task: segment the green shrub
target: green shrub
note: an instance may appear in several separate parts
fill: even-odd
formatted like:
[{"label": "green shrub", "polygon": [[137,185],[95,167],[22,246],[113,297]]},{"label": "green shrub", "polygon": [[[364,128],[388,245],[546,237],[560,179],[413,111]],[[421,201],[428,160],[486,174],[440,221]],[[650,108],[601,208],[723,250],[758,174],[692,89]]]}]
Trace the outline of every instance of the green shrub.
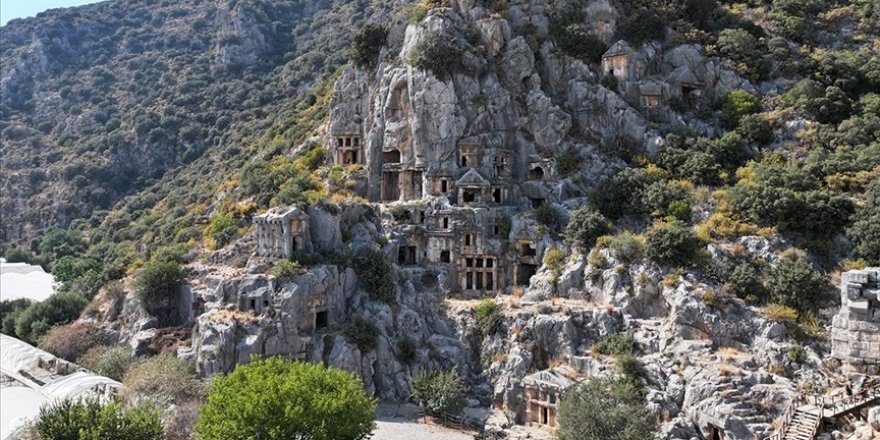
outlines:
[{"label": "green shrub", "polygon": [[635,235],[628,231],[625,231],[617,235],[612,236],[608,243],[608,248],[612,255],[617,259],[630,262],[636,260],[642,256],[644,246],[641,237]]},{"label": "green shrub", "polygon": [[584,207],[570,212],[568,224],[564,233],[565,240],[569,245],[582,247],[588,249],[594,245],[597,238],[610,232],[611,230],[611,222],[597,210],[591,207]]},{"label": "green shrub", "polygon": [[110,342],[108,337],[101,328],[94,324],[82,322],[75,322],[67,325],[57,326],[48,331],[39,344],[40,348],[70,362],[74,362],[81,356],[93,347],[106,344]]},{"label": "green shrub", "polygon": [[556,165],[558,174],[563,177],[568,177],[581,170],[584,160],[583,158],[577,150],[573,148],[570,148],[556,157]]},{"label": "green shrub", "polygon": [[430,9],[420,4],[415,4],[417,5],[412,5],[408,8],[405,9],[408,22],[413,25],[421,23],[426,17]]},{"label": "green shrub", "polygon": [[132,283],[136,297],[142,301],[146,309],[161,309],[173,307],[179,299],[180,285],[184,278],[184,274],[180,264],[173,262],[161,262],[151,261],[142,268],[135,277]]},{"label": "green shrub", "polygon": [[792,323],[796,321],[798,317],[798,311],[790,307],[778,304],[771,303],[764,308],[763,313],[767,319],[775,322]]},{"label": "green shrub", "polygon": [[387,261],[383,253],[377,250],[369,249],[362,252],[353,261],[354,267],[358,274],[361,285],[373,300],[385,302],[392,302],[395,298],[394,282],[392,276],[392,267]]},{"label": "green shrub", "polygon": [[566,258],[566,254],[560,249],[555,247],[547,250],[543,257],[543,263],[553,274],[555,278],[560,274],[564,266]]},{"label": "green shrub", "polygon": [[612,74],[607,74],[602,77],[601,85],[607,89],[613,92],[617,92],[619,85],[619,81],[618,83],[617,77]]},{"label": "green shrub", "polygon": [[837,231],[842,230],[849,224],[854,208],[852,202],[848,199],[825,190],[815,190],[820,185],[815,178],[799,167],[789,164],[763,164],[750,164],[743,174],[748,176],[728,191],[727,198],[738,214],[743,220],[763,226],[775,226],[781,230],[797,232],[812,237],[826,237]]},{"label": "green shrub", "polygon": [[692,215],[692,208],[689,200],[683,200],[674,200],[670,201],[667,207],[667,215],[683,222],[690,222]]},{"label": "green shrub", "polygon": [[651,228],[646,235],[646,256],[653,261],[662,264],[681,266],[687,265],[692,262],[702,245],[691,228],[680,221],[675,220],[671,222],[662,223]]},{"label": "green shrub", "polygon": [[52,327],[70,322],[78,318],[88,301],[80,295],[73,293],[63,293],[55,293],[42,302],[34,303],[30,305],[20,313],[15,321],[15,334],[18,338],[35,345]]},{"label": "green shrub", "polygon": [[641,8],[625,16],[618,28],[617,33],[619,37],[635,45],[640,45],[646,41],[653,40],[661,40],[665,38],[666,32],[666,23],[658,14],[651,9]]},{"label": "green shrub", "polygon": [[746,141],[758,147],[764,147],[772,143],[775,137],[770,123],[762,114],[750,114],[742,117],[736,130],[742,137]]},{"label": "green shrub", "polygon": [[362,383],[355,374],[321,365],[270,358],[239,366],[230,374],[216,378],[205,405],[201,410],[196,427],[198,438],[204,440],[258,439],[366,440],[375,427],[376,402],[366,395]]},{"label": "green shrub", "polygon": [[202,395],[203,387],[196,377],[194,365],[169,354],[163,354],[150,358],[140,360],[133,364],[124,375],[122,382],[124,386],[121,394],[128,401],[137,401],[138,399],[149,398],[165,402],[181,401],[185,399]]},{"label": "green shrub", "polygon": [[87,244],[78,231],[54,228],[47,231],[42,237],[39,243],[38,249],[41,257],[48,261],[52,262],[56,261],[65,256],[79,256],[85,253]]},{"label": "green shrub", "polygon": [[217,248],[221,248],[230,242],[237,235],[239,225],[237,220],[231,212],[226,214],[216,214],[210,217],[207,233],[214,241]]},{"label": "green shrub", "polygon": [[70,283],[90,271],[98,272],[100,268],[99,264],[96,260],[89,258],[79,258],[67,255],[53,262],[51,271],[57,281],[64,283]]},{"label": "green shrub", "polygon": [[600,184],[598,189],[593,195],[595,206],[607,217],[611,219],[617,219],[625,215],[633,215],[640,216],[645,214],[646,209],[643,203],[643,198],[649,185],[661,179],[657,176],[651,175],[641,168],[624,168]]},{"label": "green shrub", "polygon": [[362,28],[354,35],[352,43],[352,53],[351,57],[354,62],[360,66],[365,67],[372,67],[376,64],[381,48],[385,45],[388,31],[387,27],[383,25],[373,23],[369,23]]},{"label": "green shrub", "polygon": [[645,375],[644,364],[637,358],[630,354],[621,354],[619,355],[615,355],[615,367],[626,379],[636,384],[640,384],[640,379]]},{"label": "green shrub", "polygon": [[474,314],[474,318],[482,335],[487,337],[495,334],[499,329],[502,322],[502,317],[499,312],[500,307],[498,305],[494,300],[486,299],[477,304],[473,310]]},{"label": "green shrub", "polygon": [[722,99],[722,112],[723,120],[727,126],[733,128],[738,126],[742,118],[748,115],[761,112],[761,102],[759,98],[748,93],[742,90],[733,90],[725,95]]},{"label": "green shrub", "polygon": [[17,337],[20,339],[25,339],[17,336],[15,330],[15,323],[19,315],[33,303],[30,300],[25,298],[20,298],[12,300],[4,300],[0,301],[0,332],[9,336]]},{"label": "green shrub", "polygon": [[363,354],[376,348],[378,341],[379,331],[375,324],[364,318],[358,317],[354,319],[351,325],[346,328],[344,332],[346,339],[358,346],[359,349]]},{"label": "green shrub", "polygon": [[446,79],[452,75],[463,70],[462,58],[463,52],[453,37],[445,36],[441,34],[432,34],[424,38],[410,53],[407,59],[410,64],[417,68],[424,70],[429,71],[439,78]]},{"label": "green shrub", "polygon": [[734,70],[739,74],[753,80],[762,80],[769,72],[769,65],[764,56],[765,49],[754,36],[744,29],[738,28],[727,28],[720,32],[716,43],[719,53],[728,60]]},{"label": "green shrub", "polygon": [[847,235],[853,243],[854,249],[856,256],[875,262],[880,261],[880,207],[876,206],[872,207],[865,207],[858,215],[855,222],[847,230]]},{"label": "green shrub", "polygon": [[272,274],[283,282],[290,281],[296,278],[300,274],[301,270],[300,264],[296,261],[286,260],[282,260],[276,263],[272,269]]},{"label": "green shrub", "polygon": [[580,23],[574,23],[566,22],[557,18],[550,28],[550,33],[552,37],[558,45],[567,55],[579,59],[585,63],[590,64],[595,64],[600,62],[603,54],[608,50],[607,45],[599,37],[585,29]]},{"label": "green shrub", "polygon": [[632,355],[636,349],[636,342],[632,335],[625,333],[618,334],[610,334],[602,337],[593,344],[592,349],[593,352],[604,355]]},{"label": "green shrub", "polygon": [[119,347],[97,346],[87,351],[84,355],[79,358],[76,363],[100,375],[105,376],[118,381],[122,381],[125,375],[136,360],[132,356],[130,348],[123,346]]},{"label": "green shrub", "polygon": [[654,437],[655,418],[645,407],[639,387],[630,380],[604,377],[593,377],[567,389],[559,405],[556,436],[560,440],[640,440]]},{"label": "green shrub", "polygon": [[429,414],[436,416],[458,416],[466,404],[467,388],[457,371],[451,369],[450,371],[433,373],[423,372],[413,378],[411,386],[411,397]]},{"label": "green shrub", "polygon": [[788,349],[787,354],[787,358],[790,362],[798,364],[803,364],[808,360],[806,350],[802,346],[798,345],[793,345]]},{"label": "green shrub", "polygon": [[163,262],[170,262],[180,264],[188,263],[187,253],[189,252],[189,246],[184,243],[177,243],[175,244],[162,246],[158,248],[152,253],[151,258],[152,261]]},{"label": "green shrub", "polygon": [[729,276],[727,282],[730,286],[732,293],[741,298],[754,297],[759,297],[763,296],[764,289],[761,283],[759,274],[757,270],[752,264],[746,263],[742,263],[735,267]]},{"label": "green shrub", "polygon": [[541,224],[550,228],[556,228],[560,220],[560,213],[550,202],[545,202],[537,208],[535,215],[536,220]]},{"label": "green shrub", "polygon": [[32,252],[28,250],[16,247],[14,247],[2,253],[7,262],[11,263],[22,262],[30,264],[37,264],[39,261],[38,257]]},{"label": "green shrub", "polygon": [[767,279],[766,286],[769,291],[771,300],[775,303],[791,307],[800,311],[810,310],[818,305],[816,302],[821,299],[828,287],[827,282],[824,276],[811,268],[809,264],[800,258],[783,260],[771,269]]},{"label": "green shrub", "polygon": [[105,404],[95,399],[87,399],[79,401],[65,400],[50,404],[41,408],[39,417],[34,427],[41,440],[71,440],[78,439],[93,440],[114,439],[159,440],[163,439],[163,428],[158,408],[146,405],[126,407],[114,400]]}]

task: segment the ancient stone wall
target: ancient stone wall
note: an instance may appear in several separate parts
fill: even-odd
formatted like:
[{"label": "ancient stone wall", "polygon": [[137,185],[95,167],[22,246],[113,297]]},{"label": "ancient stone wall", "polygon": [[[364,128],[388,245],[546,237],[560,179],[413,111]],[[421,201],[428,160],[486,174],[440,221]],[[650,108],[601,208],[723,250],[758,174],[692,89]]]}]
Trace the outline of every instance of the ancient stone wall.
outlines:
[{"label": "ancient stone wall", "polygon": [[852,364],[880,366],[880,268],[869,268],[862,270],[855,270],[843,273],[841,277],[841,309],[832,321],[832,356]]}]

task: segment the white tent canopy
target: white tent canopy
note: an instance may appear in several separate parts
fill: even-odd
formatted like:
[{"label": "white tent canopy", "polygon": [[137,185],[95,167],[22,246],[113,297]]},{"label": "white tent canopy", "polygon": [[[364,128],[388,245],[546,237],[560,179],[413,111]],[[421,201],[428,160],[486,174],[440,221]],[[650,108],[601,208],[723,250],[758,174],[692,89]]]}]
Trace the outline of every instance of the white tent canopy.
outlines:
[{"label": "white tent canopy", "polygon": [[[123,385],[114,380],[85,371],[79,371],[60,377],[53,371],[56,365],[64,361],[45,351],[41,350],[13,337],[0,334],[0,372],[20,383],[13,386],[0,386],[0,440],[4,440],[17,429],[39,415],[39,409],[46,404],[67,399],[77,399],[89,397],[106,397],[111,390],[119,388]],[[51,379],[44,385],[32,379],[35,375]]]},{"label": "white tent canopy", "polygon": [[4,260],[0,261],[0,300],[11,300],[21,298],[25,298],[34,301],[43,301],[55,292],[55,279],[53,275],[45,272],[41,266],[22,263],[9,263]]}]

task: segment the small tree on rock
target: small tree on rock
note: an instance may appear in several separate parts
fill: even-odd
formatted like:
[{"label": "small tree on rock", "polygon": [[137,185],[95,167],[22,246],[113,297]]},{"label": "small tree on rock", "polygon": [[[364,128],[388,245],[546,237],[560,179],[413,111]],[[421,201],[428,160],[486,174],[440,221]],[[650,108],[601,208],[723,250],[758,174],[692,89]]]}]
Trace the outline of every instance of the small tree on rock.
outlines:
[{"label": "small tree on rock", "polygon": [[590,207],[586,207],[575,210],[570,214],[568,224],[564,234],[567,242],[572,245],[577,245],[586,248],[592,247],[597,238],[610,232],[611,230],[611,224],[606,217],[601,214],[598,210]]},{"label": "small tree on rock", "polygon": [[146,309],[161,309],[171,307],[178,301],[180,283],[185,279],[180,264],[168,261],[154,261],[146,264],[134,279],[133,285],[135,294],[143,303]]},{"label": "small tree on rock", "polygon": [[458,415],[464,407],[467,394],[467,388],[464,382],[456,370],[453,369],[449,371],[432,373],[424,372],[413,378],[411,389],[412,398],[431,415],[443,417]]},{"label": "small tree on rock", "polygon": [[558,440],[641,440],[653,438],[654,430],[654,418],[645,407],[640,390],[630,379],[592,378],[567,389],[559,406],[557,436]]}]

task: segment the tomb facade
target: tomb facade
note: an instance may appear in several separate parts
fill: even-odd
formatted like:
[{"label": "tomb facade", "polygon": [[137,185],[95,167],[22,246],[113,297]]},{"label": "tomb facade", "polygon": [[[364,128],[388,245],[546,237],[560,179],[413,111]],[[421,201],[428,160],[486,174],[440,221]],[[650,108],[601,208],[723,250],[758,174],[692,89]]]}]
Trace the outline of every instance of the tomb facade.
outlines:
[{"label": "tomb facade", "polygon": [[256,227],[256,256],[270,258],[288,258],[297,253],[310,254],[313,250],[309,226],[309,215],[297,207],[292,207],[285,210],[272,210],[264,214],[253,216],[253,222]]}]

